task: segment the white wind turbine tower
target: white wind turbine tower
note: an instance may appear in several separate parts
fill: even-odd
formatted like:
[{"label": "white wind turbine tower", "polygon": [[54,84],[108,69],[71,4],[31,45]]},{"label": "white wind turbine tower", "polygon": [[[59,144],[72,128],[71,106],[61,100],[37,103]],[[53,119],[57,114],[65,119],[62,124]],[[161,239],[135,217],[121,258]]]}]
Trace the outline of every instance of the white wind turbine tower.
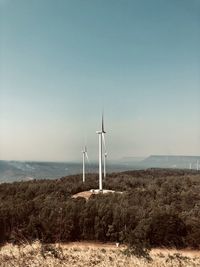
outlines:
[{"label": "white wind turbine tower", "polygon": [[[103,153],[102,144],[102,140],[104,143],[104,150],[105,148],[105,133],[106,133],[104,129],[104,125],[103,114],[102,116],[102,121],[101,130],[96,132],[99,136],[99,191],[103,191],[102,180],[102,151]],[[106,173],[106,171],[105,158],[107,156],[107,152],[105,152],[104,155],[104,176]],[[105,155],[106,153],[106,156]]]},{"label": "white wind turbine tower", "polygon": [[84,148],[82,152],[83,156],[83,184],[85,181],[85,164],[86,158],[89,163],[89,160],[87,152],[87,148],[85,145]]},{"label": "white wind turbine tower", "polygon": [[196,164],[197,172],[199,169],[199,161],[198,159]]}]

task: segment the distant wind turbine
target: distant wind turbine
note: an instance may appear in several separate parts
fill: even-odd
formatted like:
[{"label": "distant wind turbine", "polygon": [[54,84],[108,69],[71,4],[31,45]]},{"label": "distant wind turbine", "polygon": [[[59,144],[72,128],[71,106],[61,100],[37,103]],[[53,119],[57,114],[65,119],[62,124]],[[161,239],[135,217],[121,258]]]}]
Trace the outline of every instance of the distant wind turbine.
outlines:
[{"label": "distant wind turbine", "polygon": [[84,148],[82,152],[83,156],[83,184],[85,181],[85,164],[86,158],[89,163],[89,160],[87,152],[87,148],[85,145]]},{"label": "distant wind turbine", "polygon": [[197,160],[196,166],[197,168],[197,172],[199,169],[199,160]]},{"label": "distant wind turbine", "polygon": [[102,153],[103,155],[102,140],[104,144],[104,151],[105,149],[104,156],[104,178],[106,174],[106,160],[107,154],[105,144],[105,132],[106,134],[104,127],[104,122],[103,113],[102,115],[102,119],[101,130],[96,132],[99,136],[99,190],[101,191],[103,190],[102,181]]}]

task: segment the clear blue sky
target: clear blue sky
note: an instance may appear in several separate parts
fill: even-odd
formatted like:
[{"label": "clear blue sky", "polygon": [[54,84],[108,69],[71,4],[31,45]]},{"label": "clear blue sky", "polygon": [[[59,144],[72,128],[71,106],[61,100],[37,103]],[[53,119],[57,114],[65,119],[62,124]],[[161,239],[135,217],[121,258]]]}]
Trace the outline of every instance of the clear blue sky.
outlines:
[{"label": "clear blue sky", "polygon": [[104,106],[108,153],[111,160],[127,156],[147,156],[151,154],[171,154],[200,155],[200,0],[58,0],[0,0],[0,129],[0,159],[41,160],[54,160],[58,161],[81,160],[81,149],[86,137],[90,159],[97,159],[98,147],[96,131],[100,126],[100,114]]}]

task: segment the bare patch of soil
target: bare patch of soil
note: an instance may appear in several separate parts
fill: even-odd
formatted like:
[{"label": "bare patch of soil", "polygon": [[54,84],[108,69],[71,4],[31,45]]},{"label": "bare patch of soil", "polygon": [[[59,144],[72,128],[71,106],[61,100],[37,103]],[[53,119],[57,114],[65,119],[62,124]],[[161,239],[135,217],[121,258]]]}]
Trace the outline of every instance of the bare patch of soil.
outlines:
[{"label": "bare patch of soil", "polygon": [[73,195],[72,198],[76,198],[81,197],[85,198],[87,201],[93,193],[89,191],[82,191],[84,192],[80,192],[78,193]]}]

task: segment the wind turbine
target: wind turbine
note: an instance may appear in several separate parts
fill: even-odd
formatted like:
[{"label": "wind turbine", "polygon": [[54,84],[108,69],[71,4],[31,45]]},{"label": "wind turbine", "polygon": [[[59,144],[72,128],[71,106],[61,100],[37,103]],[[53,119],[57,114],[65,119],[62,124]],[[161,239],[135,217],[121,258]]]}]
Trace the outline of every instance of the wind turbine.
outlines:
[{"label": "wind turbine", "polygon": [[197,165],[196,163],[197,170],[198,172],[199,168],[199,160],[197,160]]},{"label": "wind turbine", "polygon": [[85,145],[84,148],[82,152],[83,156],[83,184],[85,181],[85,164],[86,158],[89,163],[89,160],[87,152],[87,148]]},{"label": "wind turbine", "polygon": [[[104,124],[103,113],[102,115],[102,121],[101,130],[96,132],[99,136],[99,190],[101,191],[103,190],[102,181],[102,151],[103,153],[102,144],[102,140],[104,144],[104,150],[105,148],[105,133],[106,133],[104,128]],[[107,156],[107,152],[104,153],[104,178],[106,174],[106,164],[105,159],[106,157]],[[105,157],[105,155],[105,153],[106,155]]]}]

